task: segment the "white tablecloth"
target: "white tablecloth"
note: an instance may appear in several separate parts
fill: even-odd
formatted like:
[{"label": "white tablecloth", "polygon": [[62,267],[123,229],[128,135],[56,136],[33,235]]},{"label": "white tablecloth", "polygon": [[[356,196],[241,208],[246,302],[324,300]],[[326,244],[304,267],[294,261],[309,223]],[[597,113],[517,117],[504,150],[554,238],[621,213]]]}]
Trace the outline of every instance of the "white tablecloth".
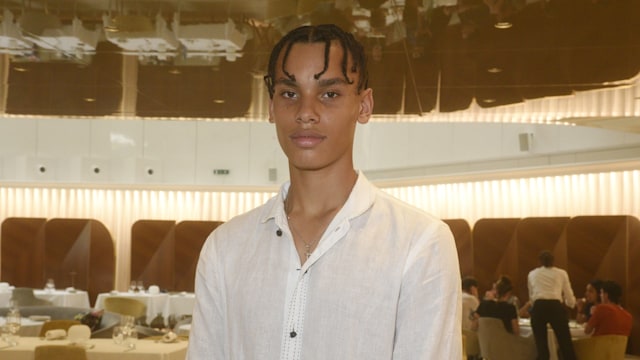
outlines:
[{"label": "white tablecloth", "polygon": [[154,294],[150,294],[146,292],[142,293],[138,292],[133,293],[127,292],[112,292],[108,293],[102,293],[97,296],[96,302],[94,308],[99,309],[104,309],[104,299],[108,297],[129,297],[141,301],[147,305],[147,323],[150,323],[157,314],[162,314],[166,321],[168,314],[164,313],[168,307],[169,294],[165,293]]},{"label": "white tablecloth", "polygon": [[[51,301],[54,306],[74,307],[85,308],[90,308],[90,303],[88,293],[82,290],[78,290],[70,291],[58,289],[54,290],[35,289],[34,292],[35,297],[46,300]],[[12,296],[12,291],[7,292],[0,292],[0,307],[10,307],[10,300]]]},{"label": "white tablecloth", "polygon": [[90,303],[87,291],[79,290],[39,290],[34,290],[34,295],[38,298],[51,301],[54,306],[74,307],[85,308],[90,308]]},{"label": "white tablecloth", "polygon": [[[558,350],[558,346],[554,331],[548,325],[548,344],[550,355],[550,360],[558,360],[557,352]],[[574,321],[570,321],[569,326],[570,331],[572,338],[582,338],[589,336],[584,333],[584,327],[578,324]],[[519,319],[520,331],[520,335],[526,337],[533,336],[532,331],[530,324],[530,319]]]},{"label": "white tablecloth", "polygon": [[195,302],[195,293],[179,293],[170,295],[167,302],[167,306],[163,314],[166,320],[168,316],[172,314],[178,317],[182,315],[192,315]]},{"label": "white tablecloth", "polygon": [[[128,351],[121,345],[116,345],[112,339],[91,339],[87,342],[94,347],[87,350],[87,360],[185,360],[188,342],[183,340],[173,343],[168,343],[156,342],[152,340],[138,340],[136,346],[135,350]],[[4,348],[0,350],[0,360],[34,360],[34,355],[35,347],[41,345],[65,345],[69,343],[67,340],[42,340],[36,337],[23,337],[19,339],[19,346]],[[0,347],[7,346],[3,342]]]}]

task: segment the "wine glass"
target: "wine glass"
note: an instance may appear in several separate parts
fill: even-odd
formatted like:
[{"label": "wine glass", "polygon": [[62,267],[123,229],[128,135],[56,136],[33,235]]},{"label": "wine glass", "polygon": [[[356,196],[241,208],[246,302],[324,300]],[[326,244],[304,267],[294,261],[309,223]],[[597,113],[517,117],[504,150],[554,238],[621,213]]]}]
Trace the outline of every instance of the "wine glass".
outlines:
[{"label": "wine glass", "polygon": [[143,293],[145,290],[144,284],[142,280],[138,280],[140,281],[137,281],[137,288],[139,292]]},{"label": "wine glass", "polygon": [[53,292],[55,289],[55,283],[53,279],[52,278],[48,278],[45,286],[45,290],[49,292]]},{"label": "wine glass", "polygon": [[132,281],[130,282],[129,291],[130,293],[134,293],[137,289],[137,283],[136,281]]},{"label": "wine glass", "polygon": [[2,330],[4,339],[10,346],[14,346],[18,345],[19,332],[21,327],[21,315],[17,309],[11,309],[6,316],[6,321],[4,326]]}]

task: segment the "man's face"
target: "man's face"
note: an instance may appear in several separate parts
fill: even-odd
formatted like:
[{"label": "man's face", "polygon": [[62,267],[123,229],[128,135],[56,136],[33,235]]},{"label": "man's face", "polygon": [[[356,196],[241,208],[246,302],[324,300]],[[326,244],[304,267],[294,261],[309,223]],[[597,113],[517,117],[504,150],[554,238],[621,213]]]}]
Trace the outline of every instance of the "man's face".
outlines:
[{"label": "man's face", "polygon": [[[346,81],[340,66],[343,56],[343,49],[334,41],[330,48],[327,70],[316,80],[314,75],[322,72],[325,66],[325,43],[306,44],[298,42],[292,46],[285,65],[285,70],[295,78],[289,79],[282,71],[283,53],[279,57],[274,78],[274,94],[269,106],[269,120],[276,124],[277,133],[280,144],[289,160],[291,170],[318,170],[334,166],[344,166],[352,169],[352,147],[357,122],[366,123],[370,117],[373,106],[372,91],[367,89],[357,93],[357,73],[347,73],[352,83]],[[346,69],[352,68],[350,57]]]}]

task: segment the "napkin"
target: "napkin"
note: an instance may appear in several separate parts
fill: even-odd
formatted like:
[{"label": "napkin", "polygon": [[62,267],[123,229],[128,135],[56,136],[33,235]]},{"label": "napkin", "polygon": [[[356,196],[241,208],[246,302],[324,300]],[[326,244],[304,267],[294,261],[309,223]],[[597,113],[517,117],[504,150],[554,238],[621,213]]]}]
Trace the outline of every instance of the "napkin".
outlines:
[{"label": "napkin", "polygon": [[177,340],[177,334],[171,331],[168,332],[162,336],[162,341],[166,343],[168,343],[173,342]]},{"label": "napkin", "polygon": [[77,325],[72,325],[68,330],[68,334],[67,338],[73,343],[79,344],[83,344],[90,339],[91,335],[91,330],[88,325],[79,324]]},{"label": "napkin", "polygon": [[49,340],[63,339],[67,336],[67,332],[63,329],[54,329],[46,331],[45,336],[46,339]]},{"label": "napkin", "polygon": [[151,294],[159,294],[160,292],[160,290],[158,286],[156,285],[151,285],[150,287],[149,285],[148,292]]}]

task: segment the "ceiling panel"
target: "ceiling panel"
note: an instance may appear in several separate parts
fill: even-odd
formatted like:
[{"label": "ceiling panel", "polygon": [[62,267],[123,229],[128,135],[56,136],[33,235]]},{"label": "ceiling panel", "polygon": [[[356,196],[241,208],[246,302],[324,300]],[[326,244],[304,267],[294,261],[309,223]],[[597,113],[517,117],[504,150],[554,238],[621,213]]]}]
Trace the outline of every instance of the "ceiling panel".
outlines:
[{"label": "ceiling panel", "polygon": [[[30,51],[17,55],[3,49],[8,62],[5,112],[12,114],[101,116],[122,113],[123,103],[127,101],[125,86],[136,90],[136,99],[127,115],[158,117],[197,117],[234,118],[249,115],[258,96],[265,97],[265,91],[258,79],[264,74],[269,50],[284,32],[298,25],[331,21],[352,28],[365,45],[370,58],[370,85],[374,88],[376,101],[375,112],[380,115],[449,113],[467,111],[471,108],[491,109],[541,99],[573,96],[581,91],[631,85],[640,71],[640,42],[636,31],[640,28],[640,0],[567,1],[559,0],[522,2],[513,0],[492,1],[464,0],[440,2],[447,6],[414,8],[411,1],[341,1],[251,0],[201,1],[179,0],[168,1],[30,0],[2,1],[2,5],[15,16],[15,23],[29,28],[30,34],[46,31],[44,23],[68,25],[77,17],[89,31],[103,31],[104,18],[113,19],[119,15],[142,16],[154,22],[160,15],[170,36],[176,27],[172,22],[178,12],[180,24],[223,24],[231,20],[244,39],[242,49],[228,56],[218,53],[209,57],[197,56],[179,47],[176,51],[156,50],[131,54],[102,36],[94,54],[49,50],[34,45]],[[135,63],[135,71],[124,71],[123,63]],[[48,19],[38,26],[27,19]],[[631,107],[640,108],[637,97]],[[621,112],[629,113],[629,103]],[[430,6],[430,0],[417,3]]]}]

